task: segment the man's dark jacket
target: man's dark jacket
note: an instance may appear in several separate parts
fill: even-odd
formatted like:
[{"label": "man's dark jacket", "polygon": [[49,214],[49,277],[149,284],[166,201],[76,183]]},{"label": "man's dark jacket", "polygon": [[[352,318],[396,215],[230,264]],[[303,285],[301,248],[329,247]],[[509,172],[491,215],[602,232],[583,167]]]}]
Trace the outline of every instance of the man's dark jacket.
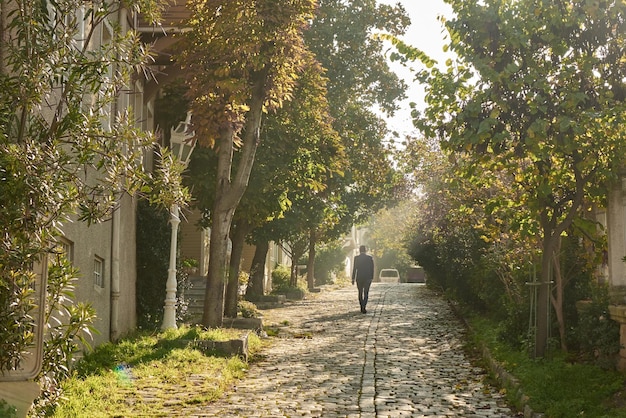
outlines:
[{"label": "man's dark jacket", "polygon": [[365,253],[362,253],[354,257],[354,263],[352,275],[352,281],[355,281],[355,279],[360,282],[369,281],[373,281],[374,269],[374,265],[373,258],[369,255]]}]

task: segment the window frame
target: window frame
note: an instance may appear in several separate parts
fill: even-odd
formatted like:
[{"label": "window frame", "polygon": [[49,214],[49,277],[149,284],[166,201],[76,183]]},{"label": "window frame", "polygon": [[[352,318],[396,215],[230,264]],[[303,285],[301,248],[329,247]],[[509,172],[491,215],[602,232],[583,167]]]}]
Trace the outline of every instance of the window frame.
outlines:
[{"label": "window frame", "polygon": [[94,286],[98,289],[105,289],[105,266],[104,259],[96,254],[93,259],[93,274]]}]

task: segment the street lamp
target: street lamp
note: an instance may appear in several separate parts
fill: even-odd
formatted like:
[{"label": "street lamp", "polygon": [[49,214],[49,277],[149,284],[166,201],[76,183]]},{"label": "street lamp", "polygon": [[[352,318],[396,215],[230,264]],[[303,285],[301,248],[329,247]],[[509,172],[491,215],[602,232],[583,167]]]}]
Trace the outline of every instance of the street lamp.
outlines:
[{"label": "street lamp", "polygon": [[[172,203],[170,210],[171,236],[169,266],[168,271],[168,278],[166,284],[166,296],[164,304],[164,316],[162,326],[162,330],[177,328],[176,319],[177,286],[176,269],[177,241],[178,226],[180,222],[179,209],[178,203]],[[181,121],[176,128],[171,128],[170,146],[172,154],[177,157],[184,166],[187,166],[196,144],[194,134],[191,130],[191,120],[192,114],[188,112],[185,121]]]}]

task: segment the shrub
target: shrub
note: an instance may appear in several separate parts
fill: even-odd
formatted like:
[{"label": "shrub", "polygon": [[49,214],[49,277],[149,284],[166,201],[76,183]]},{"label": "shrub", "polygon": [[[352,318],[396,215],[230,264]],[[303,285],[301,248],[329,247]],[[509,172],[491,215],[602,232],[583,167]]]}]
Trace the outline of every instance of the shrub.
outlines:
[{"label": "shrub", "polygon": [[498,335],[501,340],[517,350],[529,349],[530,345],[534,344],[531,331],[529,327],[530,309],[530,304],[525,298],[522,303],[516,304],[510,301],[504,304],[507,312],[506,316],[501,321],[501,328]]},{"label": "shrub", "polygon": [[289,283],[290,281],[290,271],[288,267],[284,265],[279,265],[271,272],[272,282],[272,289],[274,293],[289,290],[291,287]]},{"label": "shrub", "polygon": [[345,268],[345,256],[340,243],[336,242],[325,245],[322,245],[316,253],[314,270],[315,272],[316,284],[329,284],[333,282],[333,277]]},{"label": "shrub", "polygon": [[187,322],[191,319],[191,315],[189,311],[190,299],[186,296],[191,287],[190,275],[192,275],[197,271],[198,265],[198,261],[191,258],[184,258],[178,261],[176,279],[177,277],[177,295],[176,318],[177,322]]},{"label": "shrub", "polygon": [[17,409],[13,406],[8,404],[4,399],[0,399],[0,415],[1,417],[10,418],[16,418],[17,416]]},{"label": "shrub", "polygon": [[239,273],[238,280],[240,286],[248,285],[250,277],[249,273],[248,273],[244,271],[240,271]]},{"label": "shrub", "polygon": [[259,312],[255,304],[251,302],[243,300],[239,300],[237,308],[240,315],[244,318],[256,318],[259,316]]},{"label": "shrub", "polygon": [[580,311],[578,325],[575,330],[575,334],[579,347],[580,352],[584,359],[588,360],[602,367],[607,368],[613,367],[613,358],[619,352],[620,346],[620,339],[619,324],[611,319],[608,311],[609,301],[609,294],[607,286],[600,285],[592,286],[592,296],[590,302]]},{"label": "shrub", "polygon": [[90,349],[90,339],[95,330],[92,325],[96,317],[95,309],[88,304],[74,302],[74,284],[78,279],[78,272],[64,256],[60,255],[50,262],[48,274],[46,310],[46,319],[47,329],[44,345],[42,368],[37,378],[42,391],[34,404],[32,415],[37,416],[48,416],[56,407],[60,399],[62,382],[70,376],[75,360],[74,355],[82,349]]}]

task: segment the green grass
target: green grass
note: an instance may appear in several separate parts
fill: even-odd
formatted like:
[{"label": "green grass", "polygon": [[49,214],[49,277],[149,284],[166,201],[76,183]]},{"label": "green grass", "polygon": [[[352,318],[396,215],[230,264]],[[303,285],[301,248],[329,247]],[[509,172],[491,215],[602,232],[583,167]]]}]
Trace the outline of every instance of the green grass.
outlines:
[{"label": "green grass", "polygon": [[[123,340],[115,344],[103,344],[79,362],[73,376],[63,383],[63,399],[55,411],[54,417],[99,417],[147,415],[168,416],[176,415],[176,411],[186,406],[214,401],[220,397],[224,389],[243,376],[248,364],[236,356],[228,357],[205,353],[195,348],[186,346],[183,342],[196,339],[223,340],[241,337],[241,331],[231,330],[218,330],[204,331],[198,328],[184,328],[156,334],[143,333]],[[249,348],[252,356],[259,352],[263,343],[255,334],[249,334]]]},{"label": "green grass", "polygon": [[[596,417],[626,418],[626,407],[620,408],[619,402],[615,401],[624,389],[625,376],[617,371],[606,370],[594,365],[569,362],[565,355],[556,354],[549,359],[533,359],[525,352],[513,349],[498,339],[498,325],[483,318],[474,318],[470,321],[473,331],[475,340],[484,344],[488,347],[492,355],[509,373],[517,378],[525,395],[529,397],[529,405],[537,412],[544,412],[548,418],[566,418],[579,416]],[[513,404],[517,401],[510,399]]]}]

